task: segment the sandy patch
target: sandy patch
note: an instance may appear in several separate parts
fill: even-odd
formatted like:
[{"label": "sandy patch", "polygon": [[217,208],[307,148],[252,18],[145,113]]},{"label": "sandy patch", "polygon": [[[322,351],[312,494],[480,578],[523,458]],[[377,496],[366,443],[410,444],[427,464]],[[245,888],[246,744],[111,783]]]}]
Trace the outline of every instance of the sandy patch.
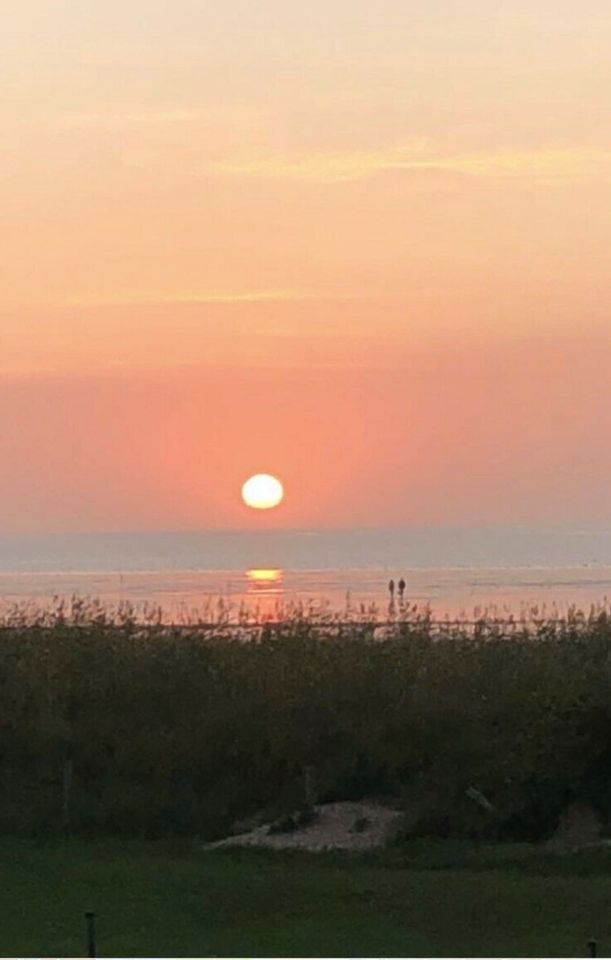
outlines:
[{"label": "sandy patch", "polygon": [[238,834],[206,845],[206,849],[217,849],[231,847],[263,847],[273,849],[299,849],[314,852],[333,850],[366,851],[382,847],[396,836],[401,827],[404,816],[402,812],[366,802],[340,802],[316,806],[317,819],[314,823],[287,833],[270,833],[270,824],[265,824],[245,833]]}]

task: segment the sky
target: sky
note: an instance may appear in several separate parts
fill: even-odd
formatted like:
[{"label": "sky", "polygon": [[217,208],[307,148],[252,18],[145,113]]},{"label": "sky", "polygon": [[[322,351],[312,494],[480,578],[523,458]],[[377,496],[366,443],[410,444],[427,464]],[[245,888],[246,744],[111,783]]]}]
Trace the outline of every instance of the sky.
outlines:
[{"label": "sky", "polygon": [[[607,278],[611,235],[611,9],[607,0],[515,0],[507,6],[483,0],[331,0],[204,3],[199,0],[4,0],[0,23],[0,83],[3,91],[0,165],[0,530],[12,532],[509,524],[611,525],[611,294]],[[262,516],[240,502],[241,483],[259,470],[279,475],[287,488],[284,506]]]}]

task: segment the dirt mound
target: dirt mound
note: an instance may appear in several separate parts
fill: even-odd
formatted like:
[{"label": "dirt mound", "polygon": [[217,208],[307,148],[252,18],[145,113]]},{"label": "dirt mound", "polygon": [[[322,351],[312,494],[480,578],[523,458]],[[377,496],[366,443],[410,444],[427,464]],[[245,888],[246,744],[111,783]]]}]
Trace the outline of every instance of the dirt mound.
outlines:
[{"label": "dirt mound", "polygon": [[315,806],[313,822],[280,833],[270,824],[261,825],[248,832],[237,834],[207,845],[205,849],[217,849],[231,847],[264,847],[274,849],[299,849],[314,852],[337,850],[364,851],[382,847],[396,836],[401,827],[404,816],[402,812],[366,802],[341,802]]},{"label": "dirt mound", "polygon": [[547,844],[547,849],[551,852],[562,853],[573,852],[607,844],[601,838],[602,826],[598,815],[590,804],[583,802],[575,802],[567,807],[561,814],[556,831]]}]

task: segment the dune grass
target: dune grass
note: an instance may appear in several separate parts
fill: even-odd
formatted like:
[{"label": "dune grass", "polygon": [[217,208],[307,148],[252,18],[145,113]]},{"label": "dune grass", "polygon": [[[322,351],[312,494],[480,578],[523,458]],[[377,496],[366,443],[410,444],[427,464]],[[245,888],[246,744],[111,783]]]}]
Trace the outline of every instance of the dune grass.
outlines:
[{"label": "dune grass", "polygon": [[[375,621],[344,622],[297,617],[277,623],[173,626],[138,622],[125,611],[113,616],[99,606],[79,602],[67,611],[15,614],[0,625],[0,836],[120,835],[153,839],[164,836],[221,837],[235,819],[265,809],[277,816],[294,810],[302,801],[305,780],[318,801],[379,797],[421,806],[418,833],[436,836],[485,836],[492,839],[540,839],[553,830],[561,809],[573,800],[594,804],[605,826],[610,822],[611,798],[611,620],[604,610],[587,617],[575,614],[563,621],[535,621],[529,628],[483,620],[468,628],[434,623],[416,614],[379,629]],[[484,796],[488,806],[475,803],[472,796]]]},{"label": "dune grass", "polygon": [[365,858],[237,851],[205,852],[185,842],[49,841],[8,841],[0,842],[0,953],[4,956],[83,956],[85,945],[84,911],[97,912],[98,955],[131,957],[282,956],[585,956],[590,937],[599,939],[599,956],[611,956],[611,858],[604,853],[552,859],[541,856],[534,848],[420,842],[402,847],[402,866],[382,855]]}]

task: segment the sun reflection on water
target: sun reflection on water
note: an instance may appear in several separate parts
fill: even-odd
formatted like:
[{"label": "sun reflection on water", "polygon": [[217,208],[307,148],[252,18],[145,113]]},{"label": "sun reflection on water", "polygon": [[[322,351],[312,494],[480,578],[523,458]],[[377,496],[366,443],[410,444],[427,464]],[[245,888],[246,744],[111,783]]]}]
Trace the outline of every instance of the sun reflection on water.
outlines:
[{"label": "sun reflection on water", "polygon": [[253,591],[277,594],[282,592],[283,587],[284,571],[280,569],[273,569],[251,569],[246,572],[249,592]]}]

